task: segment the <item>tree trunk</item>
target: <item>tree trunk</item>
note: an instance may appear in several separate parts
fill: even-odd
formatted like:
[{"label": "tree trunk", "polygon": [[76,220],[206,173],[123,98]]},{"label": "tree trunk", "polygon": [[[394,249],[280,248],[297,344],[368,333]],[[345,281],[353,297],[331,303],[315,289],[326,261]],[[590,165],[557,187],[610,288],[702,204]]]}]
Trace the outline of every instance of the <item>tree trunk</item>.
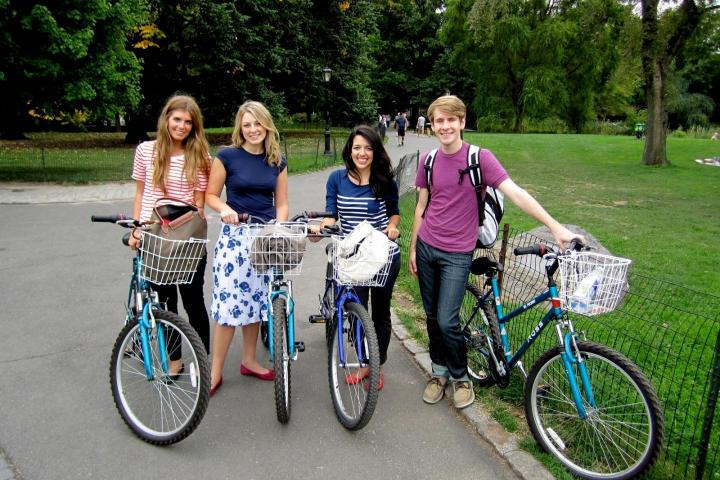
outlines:
[{"label": "tree trunk", "polygon": [[656,61],[654,67],[654,72],[646,87],[647,111],[647,121],[645,133],[646,136],[643,154],[643,163],[646,165],[655,165],[664,166],[669,164],[666,151],[666,136],[668,121],[668,117],[665,102],[665,93],[666,70],[660,61]]}]

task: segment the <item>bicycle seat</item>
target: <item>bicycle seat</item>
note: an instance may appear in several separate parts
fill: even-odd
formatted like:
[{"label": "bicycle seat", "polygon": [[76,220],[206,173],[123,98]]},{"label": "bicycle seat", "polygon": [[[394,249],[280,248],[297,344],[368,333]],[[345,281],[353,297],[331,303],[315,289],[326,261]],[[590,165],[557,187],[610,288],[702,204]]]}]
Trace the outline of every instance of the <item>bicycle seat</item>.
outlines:
[{"label": "bicycle seat", "polygon": [[503,265],[497,262],[491,260],[487,257],[479,257],[472,261],[470,270],[474,275],[478,276],[490,273],[497,273],[503,271]]}]

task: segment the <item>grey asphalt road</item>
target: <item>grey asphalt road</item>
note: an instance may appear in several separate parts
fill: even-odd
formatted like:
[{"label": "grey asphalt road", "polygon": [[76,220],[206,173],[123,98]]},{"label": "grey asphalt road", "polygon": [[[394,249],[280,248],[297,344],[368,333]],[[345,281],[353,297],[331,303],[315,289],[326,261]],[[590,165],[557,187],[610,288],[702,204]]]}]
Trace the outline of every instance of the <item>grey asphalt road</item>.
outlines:
[{"label": "grey asphalt road", "polygon": [[[396,340],[391,341],[385,386],[370,424],[360,432],[348,432],[336,421],[329,394],[323,326],[307,324],[307,316],[315,311],[324,273],[322,244],[310,246],[302,274],[294,278],[298,335],[308,348],[292,366],[292,418],[287,426],[277,423],[271,384],[238,374],[240,338],[237,334],[225,367],[223,387],[211,401],[205,417],[196,432],[178,445],[161,448],[143,443],[128,430],[115,409],[110,392],[108,366],[112,346],[122,324],[131,255],[120,243],[121,229],[109,224],[90,224],[90,215],[132,211],[130,199],[115,201],[0,206],[0,326],[0,445],[21,479],[129,478],[222,479],[300,478],[395,479],[511,479],[516,477],[504,461],[457,417],[446,401],[430,407],[420,400],[426,377]],[[326,171],[290,177],[291,214],[304,209],[323,209]],[[396,157],[410,148],[396,148],[391,137],[388,149]],[[209,227],[213,244],[219,227],[216,216]],[[206,299],[210,302],[210,267],[206,276]]]}]

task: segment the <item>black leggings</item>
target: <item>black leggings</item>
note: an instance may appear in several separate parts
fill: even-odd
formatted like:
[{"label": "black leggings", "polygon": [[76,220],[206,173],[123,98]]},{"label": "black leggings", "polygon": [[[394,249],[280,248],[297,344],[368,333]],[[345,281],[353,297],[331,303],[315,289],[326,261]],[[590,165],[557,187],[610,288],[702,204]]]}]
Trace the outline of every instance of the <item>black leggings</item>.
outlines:
[{"label": "black leggings", "polygon": [[[159,285],[153,284],[153,289],[159,294],[159,301],[167,304],[167,310],[178,314],[178,289],[190,324],[198,334],[208,354],[210,350],[210,324],[204,300],[204,274],[207,262],[207,255],[200,260],[192,283],[176,285]],[[179,339],[168,339],[170,360],[179,360],[183,354],[177,342]]]},{"label": "black leggings", "polygon": [[355,292],[357,293],[363,305],[367,308],[368,304],[368,297],[370,294],[372,303],[371,310],[371,316],[375,329],[378,342],[380,357],[380,365],[384,364],[387,359],[387,351],[389,346],[391,335],[391,321],[390,306],[393,288],[399,272],[400,266],[400,254],[395,255],[389,268],[387,281],[384,287],[354,287]]}]

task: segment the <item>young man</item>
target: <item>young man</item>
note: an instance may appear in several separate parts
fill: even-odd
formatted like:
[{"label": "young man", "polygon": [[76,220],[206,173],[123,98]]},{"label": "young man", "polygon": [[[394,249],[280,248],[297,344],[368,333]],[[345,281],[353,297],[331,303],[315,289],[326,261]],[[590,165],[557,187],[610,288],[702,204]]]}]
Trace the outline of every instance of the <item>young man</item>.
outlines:
[{"label": "young man", "polygon": [[[427,320],[430,356],[432,363],[432,376],[423,393],[423,400],[430,405],[439,402],[443,397],[446,384],[452,381],[453,399],[456,408],[465,408],[474,402],[474,393],[467,371],[466,347],[459,324],[459,313],[477,237],[478,216],[476,194],[469,178],[459,178],[459,171],[467,167],[468,144],[461,139],[461,132],[465,126],[466,107],[458,97],[449,95],[437,98],[428,108],[428,117],[440,144],[432,173],[432,201],[428,202],[429,194],[424,168],[426,153],[420,156],[416,182],[419,193],[414,219],[410,246],[409,267],[412,274],[417,276]],[[522,210],[549,228],[558,244],[564,246],[574,238],[580,238],[552,218],[532,196],[512,181],[502,166],[490,151],[481,149],[480,164],[484,184],[498,189]]]}]

